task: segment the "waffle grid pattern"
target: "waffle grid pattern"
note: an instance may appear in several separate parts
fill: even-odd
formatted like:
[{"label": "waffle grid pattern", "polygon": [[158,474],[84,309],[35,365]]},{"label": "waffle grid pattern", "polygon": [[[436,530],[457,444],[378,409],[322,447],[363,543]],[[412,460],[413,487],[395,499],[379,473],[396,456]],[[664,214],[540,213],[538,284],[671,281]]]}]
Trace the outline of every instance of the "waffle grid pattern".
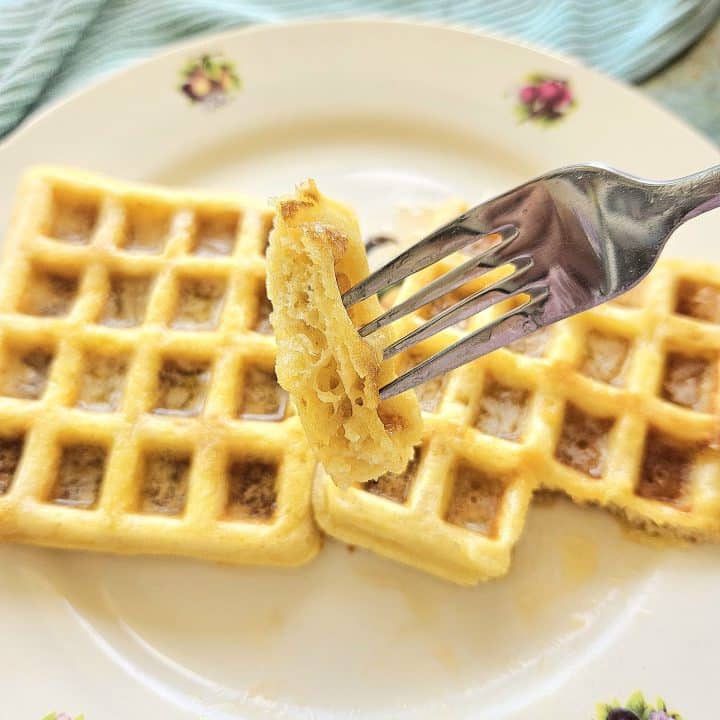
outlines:
[{"label": "waffle grid pattern", "polygon": [[[229,562],[295,564],[312,558],[321,543],[312,515],[329,534],[466,585],[506,573],[535,490],[562,491],[576,502],[606,506],[650,530],[709,540],[720,536],[720,474],[718,382],[720,343],[720,284],[716,267],[672,260],[662,263],[636,292],[481,359],[418,389],[425,424],[423,440],[407,471],[342,490],[314,466],[301,427],[274,378],[275,345],[267,318],[264,248],[272,220],[270,209],[236,197],[173,192],[122,184],[60,169],[32,170],[24,180],[6,244],[0,298],[0,538],[106,551],[179,554]],[[409,366],[460,336],[450,329],[400,359]],[[398,301],[443,268],[436,266],[403,285]],[[461,333],[488,321],[497,309],[473,319]],[[450,218],[461,209],[452,205],[441,210]],[[408,318],[405,331],[424,319]],[[481,280],[460,291],[477,290]]]},{"label": "waffle grid pattern", "polygon": [[[533,492],[541,488],[568,494],[575,502],[606,506],[644,529],[689,538],[716,539],[720,534],[720,475],[718,381],[720,342],[720,287],[717,269],[701,263],[668,260],[661,263],[641,286],[621,299],[555,325],[418,388],[427,433],[419,461],[404,477],[388,477],[343,491],[323,481],[315,485],[315,510],[321,526],[331,534],[465,585],[506,573],[513,547],[520,536]],[[501,305],[471,319],[465,329],[449,329],[415,349],[404,359],[408,368],[502,312]],[[394,300],[400,302],[457,261],[452,258],[407,280]],[[405,321],[405,332],[425,321],[422,311]],[[475,281],[457,291],[463,296],[478,289],[483,281]]]},{"label": "waffle grid pattern", "polygon": [[242,199],[131,186],[60,169],[39,168],[25,176],[7,241],[0,293],[0,534],[5,538],[52,545],[130,552],[181,554],[228,562],[294,564],[310,559],[319,548],[319,535],[311,518],[310,491],[314,467],[300,428],[274,378],[275,346],[268,320],[264,252],[272,221],[272,210]]}]

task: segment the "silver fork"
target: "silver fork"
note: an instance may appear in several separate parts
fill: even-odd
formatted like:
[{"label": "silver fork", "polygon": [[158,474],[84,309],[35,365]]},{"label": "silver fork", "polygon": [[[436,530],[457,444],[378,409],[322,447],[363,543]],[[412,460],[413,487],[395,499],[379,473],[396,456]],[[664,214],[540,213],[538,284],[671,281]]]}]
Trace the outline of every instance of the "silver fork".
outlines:
[{"label": "silver fork", "polygon": [[631,289],[650,271],[671,234],[680,224],[720,205],[720,165],[689,176],[666,182],[652,182],[596,164],[570,166],[548,173],[473,208],[409,248],[342,295],[344,304],[348,308],[450,255],[477,242],[491,244],[360,329],[364,337],[431,302],[496,267],[510,264],[513,273],[452,305],[383,350],[385,360],[503,300],[527,295],[525,302],[415,366],[379,390],[385,400],[551,324],[616,297]]}]

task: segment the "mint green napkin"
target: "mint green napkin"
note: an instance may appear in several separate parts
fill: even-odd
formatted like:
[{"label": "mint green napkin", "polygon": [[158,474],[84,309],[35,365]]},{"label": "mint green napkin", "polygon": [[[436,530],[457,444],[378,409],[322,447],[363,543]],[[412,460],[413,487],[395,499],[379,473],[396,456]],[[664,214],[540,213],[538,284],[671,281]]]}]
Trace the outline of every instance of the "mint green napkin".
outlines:
[{"label": "mint green napkin", "polygon": [[462,24],[489,30],[575,55],[590,64],[627,80],[637,80],[655,71],[696,39],[719,14],[720,0],[330,0],[326,2],[291,0],[9,0],[0,0],[0,138],[35,108],[98,75],[112,71],[167,44],[198,33],[257,23],[275,22],[318,15],[335,16],[388,14]]}]

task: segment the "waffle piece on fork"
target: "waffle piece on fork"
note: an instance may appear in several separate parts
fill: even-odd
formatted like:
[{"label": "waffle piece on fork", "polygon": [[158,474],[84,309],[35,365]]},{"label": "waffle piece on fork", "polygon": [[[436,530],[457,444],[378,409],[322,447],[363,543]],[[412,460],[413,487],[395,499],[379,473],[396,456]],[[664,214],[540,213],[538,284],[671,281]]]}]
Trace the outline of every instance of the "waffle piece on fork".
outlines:
[{"label": "waffle piece on fork", "polygon": [[393,340],[390,329],[382,331],[369,341],[360,337],[356,327],[366,323],[380,312],[380,303],[373,297],[347,311],[342,303],[341,292],[368,275],[368,265],[357,221],[349,209],[321,194],[312,180],[298,188],[295,195],[278,201],[276,218],[268,252],[268,290],[274,309],[271,318],[278,342],[277,377],[294,399],[309,442],[327,472],[342,486],[370,479],[385,472],[403,472],[421,435],[421,417],[415,395],[409,392],[388,400],[380,401],[379,388],[397,377],[394,361],[382,362],[382,345]]}]

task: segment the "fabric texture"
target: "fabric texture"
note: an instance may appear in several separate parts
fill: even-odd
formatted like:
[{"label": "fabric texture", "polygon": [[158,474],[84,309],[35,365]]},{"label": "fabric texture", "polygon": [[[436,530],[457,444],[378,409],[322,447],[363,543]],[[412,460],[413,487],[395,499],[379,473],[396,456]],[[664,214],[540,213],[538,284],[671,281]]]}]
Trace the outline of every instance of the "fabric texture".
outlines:
[{"label": "fabric texture", "polygon": [[0,138],[18,124],[26,115],[41,104],[59,96],[93,78],[151,54],[157,48],[199,33],[248,25],[320,16],[324,17],[386,15],[468,25],[571,54],[593,66],[627,80],[638,80],[651,74],[692,43],[720,13],[720,0],[329,0],[325,2],[293,0],[0,0]]}]

